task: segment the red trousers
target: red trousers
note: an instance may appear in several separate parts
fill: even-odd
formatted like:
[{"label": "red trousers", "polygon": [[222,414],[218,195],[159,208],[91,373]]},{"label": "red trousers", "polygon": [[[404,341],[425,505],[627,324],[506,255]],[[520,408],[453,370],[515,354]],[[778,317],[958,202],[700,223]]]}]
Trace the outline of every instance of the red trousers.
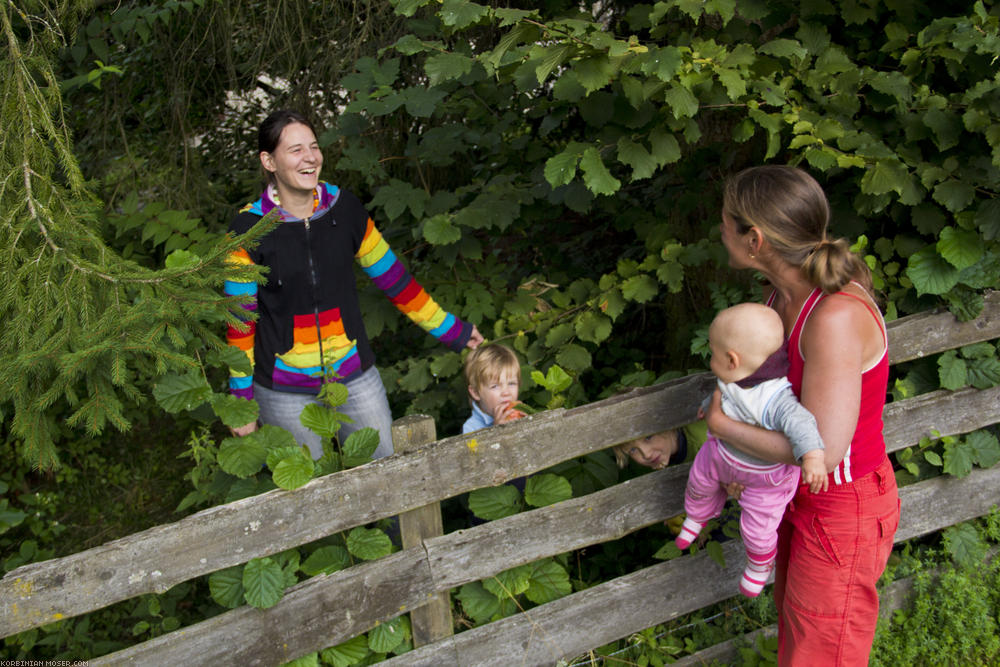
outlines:
[{"label": "red trousers", "polygon": [[877,621],[879,600],[876,585],[891,552],[900,514],[899,496],[891,464],[886,457],[876,470],[848,484],[830,486],[827,492],[813,494],[801,484],[780,525],[774,594],[778,615],[778,663],[780,667],[815,666],[867,666]]}]

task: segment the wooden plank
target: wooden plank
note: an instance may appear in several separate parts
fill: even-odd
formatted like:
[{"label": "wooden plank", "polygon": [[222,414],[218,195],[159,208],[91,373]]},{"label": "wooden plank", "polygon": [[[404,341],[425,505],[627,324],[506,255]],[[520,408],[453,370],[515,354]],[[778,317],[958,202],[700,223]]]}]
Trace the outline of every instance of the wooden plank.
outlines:
[{"label": "wooden plank", "polygon": [[973,343],[1000,338],[1000,291],[989,291],[984,294],[984,310],[976,319],[968,322],[960,322],[946,309],[911,315],[886,324],[890,342],[890,363],[895,364],[927,356]]},{"label": "wooden plank", "polygon": [[892,452],[917,443],[925,436],[934,437],[932,431],[937,430],[941,436],[964,434],[997,423],[1000,419],[1000,385],[984,390],[966,388],[955,391],[940,390],[901,401],[888,404],[884,411],[884,434],[887,445],[887,451]]},{"label": "wooden plank", "polygon": [[[453,634],[453,622],[449,592],[445,590],[433,594],[427,604],[413,610],[410,614],[413,643],[414,647],[426,645]],[[423,546],[425,539],[443,535],[443,522],[440,503],[436,502],[401,514],[399,518],[402,545],[404,549]],[[437,439],[434,419],[425,415],[413,415],[396,420],[391,428],[395,452],[402,455]]]},{"label": "wooden plank", "polygon": [[[162,592],[183,581],[319,539],[324,536],[477,488],[500,483],[610,445],[693,421],[701,398],[713,388],[713,378],[702,373],[573,409],[552,411],[468,436],[449,437],[409,454],[390,457],[359,468],[318,479],[295,491],[278,490],[200,512],[175,523],[161,526],[67,557],[23,566],[0,579],[0,637],[93,610],[146,593]],[[891,346],[933,323],[937,332],[960,326],[964,343],[996,337],[994,321],[1000,301],[994,293],[987,295],[988,312],[969,327],[919,315],[899,320],[890,329]]]},{"label": "wooden plank", "polygon": [[[367,631],[377,623],[387,621],[427,601],[427,594],[434,586],[422,550],[418,548],[394,553],[379,560],[361,564],[332,574],[314,577],[291,588],[276,606],[263,610],[245,606],[112,654],[89,660],[88,665],[132,665],[139,667],[154,665],[203,665],[243,667],[273,667]],[[332,579],[337,585],[323,585]]]},{"label": "wooden plank", "polygon": [[[705,552],[668,561],[596,586],[502,620],[472,629],[433,645],[420,648],[385,662],[386,667],[409,665],[470,667],[495,664],[496,656],[503,656],[507,663],[521,665],[550,665],[562,659],[570,659],[609,642],[733,596],[743,564],[742,545],[738,540],[723,545],[726,567],[721,569]],[[1000,466],[987,470],[976,470],[964,479],[940,478],[919,483],[901,490],[902,518],[896,541],[901,541],[913,535],[940,529],[989,512],[992,506],[1000,501]],[[933,507],[926,517],[920,516],[931,499]]]}]

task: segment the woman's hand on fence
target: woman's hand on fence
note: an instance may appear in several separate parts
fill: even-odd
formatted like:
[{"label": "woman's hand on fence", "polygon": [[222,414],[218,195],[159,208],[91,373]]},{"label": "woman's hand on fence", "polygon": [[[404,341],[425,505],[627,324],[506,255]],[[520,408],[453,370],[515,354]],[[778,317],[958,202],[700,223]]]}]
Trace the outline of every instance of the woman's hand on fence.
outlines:
[{"label": "woman's hand on fence", "polygon": [[230,428],[231,433],[236,436],[240,437],[248,435],[258,429],[258,423],[256,420],[242,427]]}]

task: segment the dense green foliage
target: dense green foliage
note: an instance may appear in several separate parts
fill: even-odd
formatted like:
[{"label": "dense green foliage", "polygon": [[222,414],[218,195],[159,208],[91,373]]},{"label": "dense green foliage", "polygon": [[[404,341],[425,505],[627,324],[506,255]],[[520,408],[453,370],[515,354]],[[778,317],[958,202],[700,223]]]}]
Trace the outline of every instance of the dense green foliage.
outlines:
[{"label": "dense green foliage", "polygon": [[[359,438],[315,464],[279,437],[228,438],[224,427],[243,424],[253,407],[224,396],[225,368],[241,362],[221,345],[230,307],[219,295],[229,241],[221,235],[234,210],[257,194],[254,130],[265,113],[278,106],[298,107],[318,122],[326,179],[358,192],[392,246],[439,302],[522,354],[522,398],[535,407],[578,405],[632,385],[704,369],[705,326],[717,308],[760,294],[751,276],[727,273],[717,230],[720,185],[728,173],[767,161],[801,165],[825,184],[834,212],[834,234],[849,237],[872,269],[890,318],[945,304],[961,319],[974,318],[1000,273],[1000,10],[993,1],[913,3],[896,0],[682,0],[596,3],[399,0],[319,3],[260,0],[140,0],[109,5],[20,1],[0,6],[0,118],[0,265],[7,279],[0,293],[0,419],[6,448],[0,475],[0,544],[6,569],[94,544],[85,527],[109,518],[71,509],[95,496],[77,490],[94,473],[107,488],[128,489],[133,468],[114,459],[157,449],[141,478],[149,480],[185,465],[187,487],[163,489],[169,507],[183,512],[279,486],[293,489],[314,476],[364,460],[371,443]],[[92,636],[116,638],[85,649],[94,656],[135,638],[144,639],[242,602],[267,606],[290,580],[388,549],[376,534],[362,533],[254,562],[175,591],[45,630],[49,657]],[[467,412],[460,355],[437,347],[362,278],[365,318],[396,414],[433,414],[441,435],[454,433]],[[457,595],[462,617],[475,624],[597,582],[634,563],[614,544],[507,572],[497,582],[470,585]],[[893,397],[1000,383],[997,345],[985,342],[894,368]],[[619,476],[607,456],[596,455],[547,471],[524,496],[501,490],[478,495],[472,505],[488,519],[614,484]],[[897,456],[904,482],[996,464],[1000,451],[995,432],[927,440]],[[351,642],[316,658],[342,666],[406,648],[404,632]],[[653,557],[669,537],[642,531],[636,563]],[[330,438],[337,430],[336,413],[317,412],[309,425]],[[136,530],[112,513],[104,539]],[[162,506],[146,525],[164,521]],[[31,467],[56,470],[44,478]]]}]

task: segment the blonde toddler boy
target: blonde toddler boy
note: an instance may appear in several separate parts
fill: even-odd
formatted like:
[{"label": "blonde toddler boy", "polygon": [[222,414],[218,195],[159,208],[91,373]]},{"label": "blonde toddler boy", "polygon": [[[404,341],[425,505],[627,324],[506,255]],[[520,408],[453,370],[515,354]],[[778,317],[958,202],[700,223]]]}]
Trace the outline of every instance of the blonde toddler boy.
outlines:
[{"label": "blonde toddler boy", "polygon": [[520,364],[513,350],[501,344],[481,345],[467,356],[464,368],[473,413],[464,423],[462,432],[467,433],[498,424],[506,423],[526,416],[523,412],[517,409],[520,383]]}]

